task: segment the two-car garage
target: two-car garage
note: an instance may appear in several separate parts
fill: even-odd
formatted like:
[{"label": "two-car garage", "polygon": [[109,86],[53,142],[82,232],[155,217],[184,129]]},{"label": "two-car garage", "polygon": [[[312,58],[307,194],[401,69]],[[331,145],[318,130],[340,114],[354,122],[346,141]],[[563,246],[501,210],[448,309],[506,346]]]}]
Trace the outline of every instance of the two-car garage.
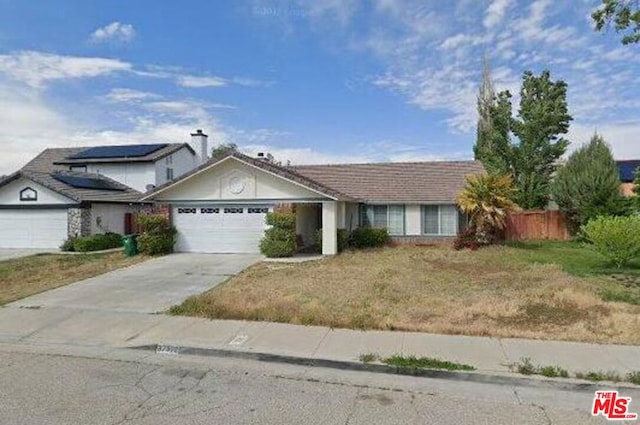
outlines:
[{"label": "two-car garage", "polygon": [[178,230],[176,250],[180,252],[227,253],[258,253],[260,241],[266,228],[266,213],[273,209],[273,205],[253,205],[249,204],[227,205],[209,204],[205,205],[182,205],[174,206],[172,210],[173,223]]}]

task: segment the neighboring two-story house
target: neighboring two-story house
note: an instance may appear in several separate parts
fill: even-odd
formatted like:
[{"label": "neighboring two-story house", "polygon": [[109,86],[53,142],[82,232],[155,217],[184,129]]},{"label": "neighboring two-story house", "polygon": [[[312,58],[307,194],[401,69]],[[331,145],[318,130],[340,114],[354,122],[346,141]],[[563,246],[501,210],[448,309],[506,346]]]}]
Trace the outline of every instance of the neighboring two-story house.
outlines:
[{"label": "neighboring two-story house", "polygon": [[140,199],[144,193],[178,178],[208,160],[208,143],[206,134],[199,130],[192,134],[190,143],[172,143],[62,148],[48,148],[18,171],[0,180],[0,248],[58,248],[66,238],[109,232],[125,233],[125,213],[139,210],[142,206]]}]

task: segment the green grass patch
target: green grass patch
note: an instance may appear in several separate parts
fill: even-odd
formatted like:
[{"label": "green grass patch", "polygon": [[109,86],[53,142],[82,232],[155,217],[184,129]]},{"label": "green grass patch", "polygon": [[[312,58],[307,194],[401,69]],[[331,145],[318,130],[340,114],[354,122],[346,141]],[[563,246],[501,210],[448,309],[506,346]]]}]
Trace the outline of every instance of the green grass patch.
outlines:
[{"label": "green grass patch", "polygon": [[541,366],[533,364],[530,358],[523,358],[520,362],[513,366],[518,373],[525,375],[539,375],[547,377],[559,377],[568,378],[569,374],[567,370],[558,366]]},{"label": "green grass patch", "polygon": [[519,249],[519,256],[524,260],[530,263],[557,264],[567,273],[577,276],[591,276],[619,274],[640,278],[640,260],[632,261],[627,267],[619,269],[602,257],[585,243],[570,241],[513,241],[505,243],[508,246]]},{"label": "green grass patch", "polygon": [[518,257],[528,263],[555,264],[559,266],[567,273],[581,277],[604,277],[609,278],[602,281],[602,287],[596,291],[603,300],[609,302],[620,302],[635,305],[640,305],[640,260],[633,261],[623,268],[617,268],[598,254],[585,243],[569,241],[516,241],[507,243],[508,246],[518,249]]},{"label": "green grass patch", "polygon": [[589,371],[587,372],[577,372],[575,375],[576,378],[596,382],[603,381],[620,382],[624,380],[617,372],[611,371],[603,372],[605,371]]},{"label": "green grass patch", "polygon": [[359,360],[364,363],[371,363],[380,360],[380,356],[376,353],[364,353],[359,356]]},{"label": "green grass patch", "polygon": [[[537,375],[554,378],[570,378],[569,372],[565,369],[558,366],[545,366],[535,365],[530,358],[522,358],[519,362],[511,366],[511,369],[523,375]],[[576,372],[574,375],[575,378],[596,382],[605,381],[616,382],[627,382],[636,385],[640,385],[640,371],[631,372],[623,376],[614,371],[588,371],[584,372]]]},{"label": "green grass patch", "polygon": [[640,371],[634,371],[636,372],[631,372],[626,375],[626,381],[633,384],[638,385],[640,385]]},{"label": "green grass patch", "polygon": [[404,356],[397,355],[382,359],[382,362],[388,365],[396,367],[405,370],[424,370],[431,369],[472,371],[477,369],[470,365],[461,363],[426,357]]}]

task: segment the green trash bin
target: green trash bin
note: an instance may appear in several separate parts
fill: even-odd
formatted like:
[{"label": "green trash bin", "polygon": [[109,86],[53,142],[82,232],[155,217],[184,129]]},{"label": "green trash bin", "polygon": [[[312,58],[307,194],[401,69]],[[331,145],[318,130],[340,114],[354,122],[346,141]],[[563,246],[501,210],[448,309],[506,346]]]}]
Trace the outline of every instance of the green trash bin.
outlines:
[{"label": "green trash bin", "polygon": [[130,257],[138,254],[137,239],[138,234],[132,234],[123,236],[123,243],[124,251],[125,255]]}]

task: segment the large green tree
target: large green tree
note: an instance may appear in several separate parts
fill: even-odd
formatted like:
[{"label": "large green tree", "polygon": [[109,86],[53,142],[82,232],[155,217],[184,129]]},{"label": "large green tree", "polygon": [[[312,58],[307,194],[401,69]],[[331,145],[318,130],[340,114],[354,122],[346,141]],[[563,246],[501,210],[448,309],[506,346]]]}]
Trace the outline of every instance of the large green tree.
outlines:
[{"label": "large green tree", "polygon": [[[492,103],[488,103],[488,114],[480,108],[482,96],[479,96],[479,119],[478,138],[474,149],[477,159],[481,160],[489,173],[494,175],[507,174],[512,176],[516,190],[515,201],[524,209],[537,209],[546,207],[550,193],[549,185],[558,160],[565,152],[569,143],[562,135],[568,133],[569,123],[572,119],[568,112],[566,97],[567,84],[562,80],[552,81],[549,71],[544,71],[538,76],[527,70],[523,76],[518,115],[513,117],[510,91],[503,91],[494,96]],[[489,117],[490,131],[486,130],[487,126],[482,117],[483,113]],[[511,134],[516,137],[511,141]]]},{"label": "large green tree", "polygon": [[566,98],[567,86],[563,80],[551,81],[550,71],[544,71],[538,76],[527,70],[523,76],[523,82],[520,94],[520,103],[517,117],[511,119],[511,130],[518,140],[512,147],[510,158],[511,170],[517,190],[516,201],[522,208],[529,209],[544,208],[548,203],[550,192],[549,186],[559,158],[565,153],[570,141],[561,136],[567,133],[572,119],[568,112],[568,107]]},{"label": "large green tree", "polygon": [[592,218],[602,215],[616,215],[620,212],[622,200],[618,169],[609,146],[601,136],[596,133],[592,137],[590,142],[572,153],[564,166],[560,167],[552,185],[553,198],[561,210],[565,212],[573,225],[573,230],[586,223]]},{"label": "large green tree", "polygon": [[622,39],[622,44],[628,44],[640,42],[640,2],[637,0],[602,0],[600,7],[593,12],[591,16],[596,26],[596,31],[601,31],[609,25],[613,23],[616,31],[623,34]]}]

